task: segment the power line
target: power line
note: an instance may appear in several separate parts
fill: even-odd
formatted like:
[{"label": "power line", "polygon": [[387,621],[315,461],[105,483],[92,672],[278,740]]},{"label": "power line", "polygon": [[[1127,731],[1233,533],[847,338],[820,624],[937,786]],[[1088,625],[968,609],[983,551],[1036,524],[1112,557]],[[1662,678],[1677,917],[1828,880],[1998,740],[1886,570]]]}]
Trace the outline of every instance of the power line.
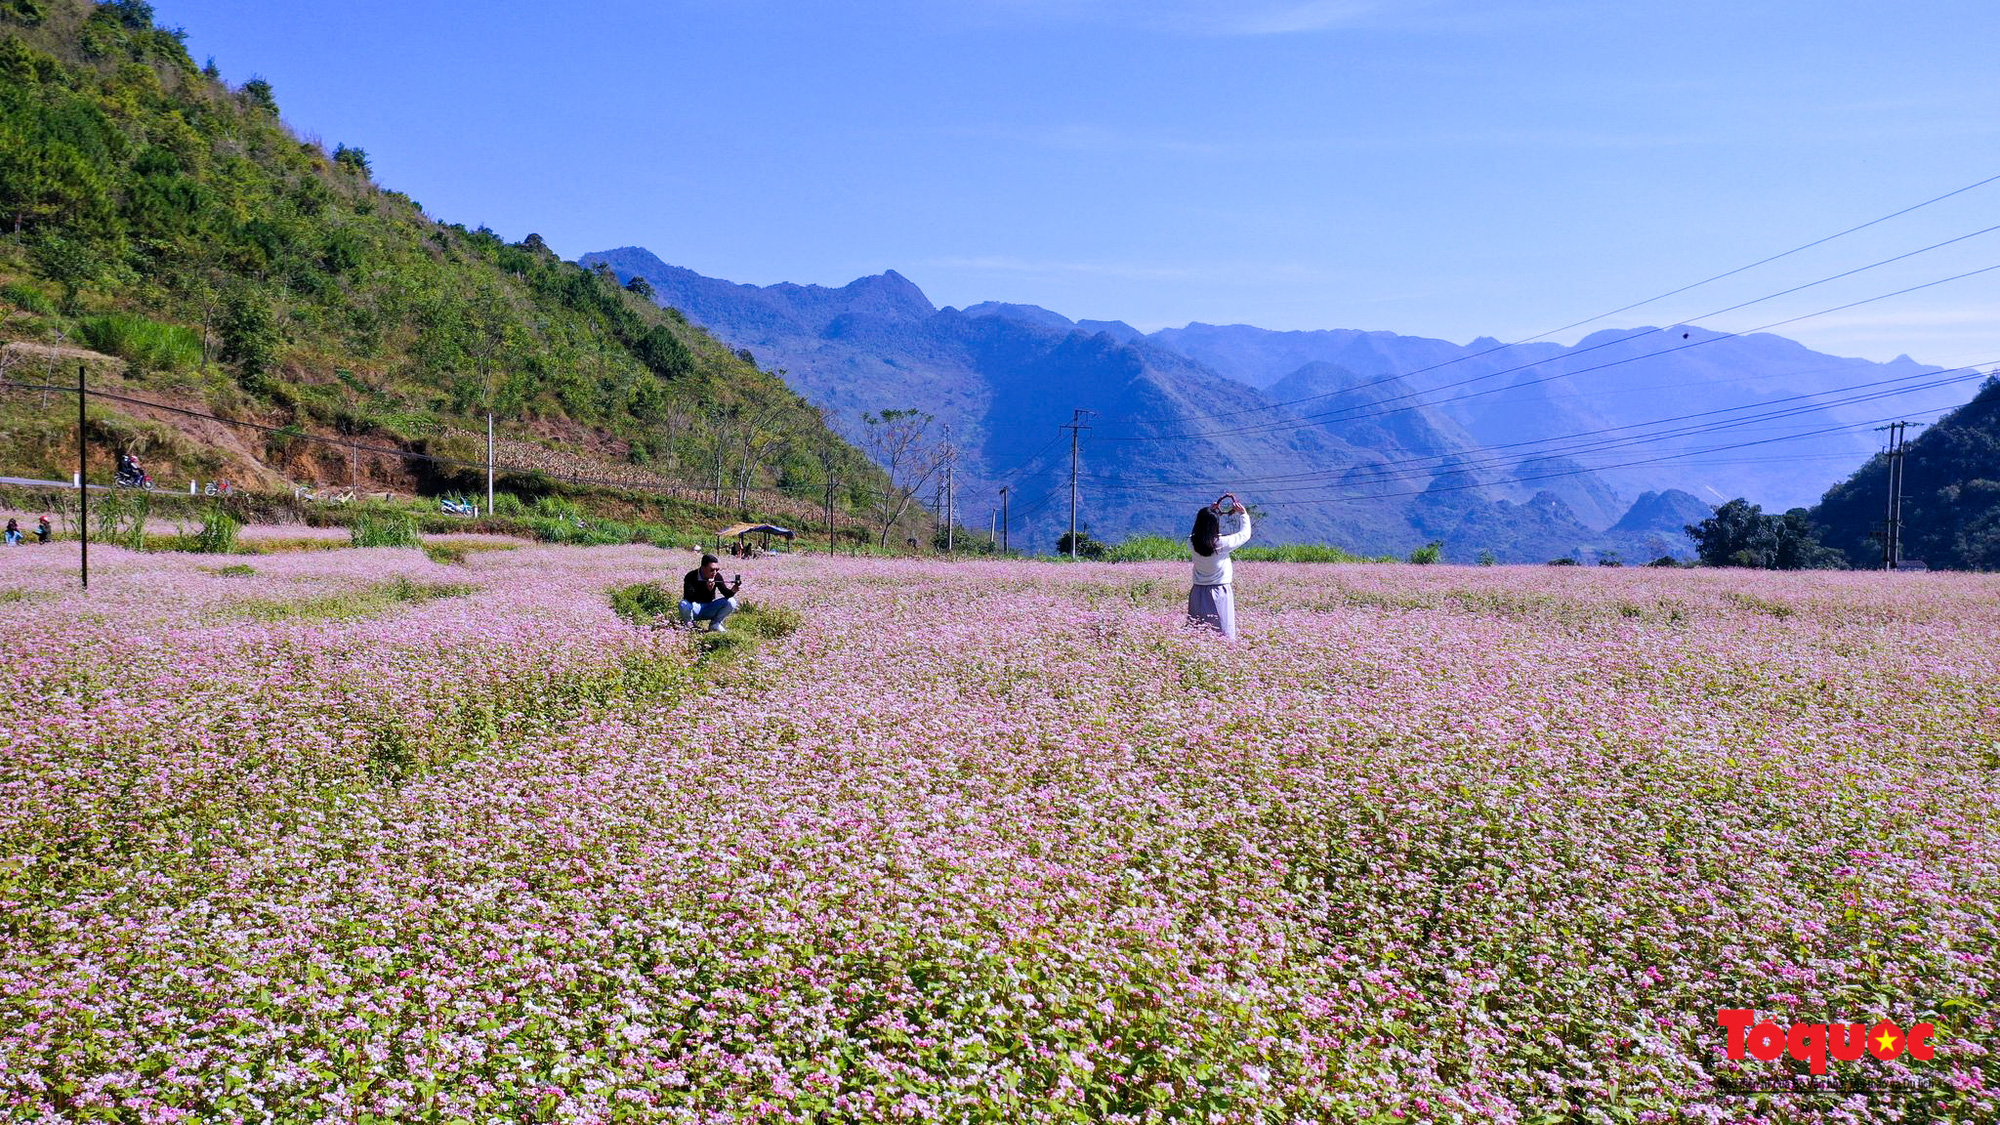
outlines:
[{"label": "power line", "polygon": [[[1213,419],[1271,410],[1346,394],[1487,355],[1644,306],[1783,259],[2000,180],[1998,174],[1758,260],[1636,302],[1508,344],[1465,355],[1425,368],[1386,376],[1330,392],[1228,412],[1194,416]],[[1737,337],[1836,312],[1986,272],[1999,267],[1988,267],[1793,318],[1789,318],[1738,333],[1719,334],[1689,345],[1666,349],[1578,370],[1568,370],[1510,387],[1528,386],[1661,356],[1699,345]],[[1688,324],[1772,300],[2000,230],[1998,224],[1747,301],[1720,308],[1682,322]],[[1417,404],[1357,414],[1354,407],[1298,418],[1248,426],[1165,435],[1109,436],[1113,441],[1155,441],[1222,436],[1226,434],[1264,432],[1331,420],[1345,413],[1352,422],[1415,408]],[[1369,405],[1400,402],[1518,372],[1550,362],[1543,360],[1477,376],[1423,392],[1413,391]],[[1057,435],[1011,469],[988,474],[990,479],[1005,479],[1010,486],[1019,484],[1016,474],[1030,466],[1058,440],[1064,427],[1059,427]],[[1584,349],[1571,349],[1558,358],[1566,362],[1581,354],[1623,344],[1664,329],[1652,329],[1631,333]],[[1494,388],[1441,400],[1448,402],[1478,397],[1509,388]],[[1572,435],[1566,438],[1550,438],[1527,444],[1543,444],[1588,435]],[[1023,518],[1028,518],[1034,509],[1033,505],[1022,507]]]},{"label": "power line", "polygon": [[[1358,471],[1376,471],[1390,466],[1457,461],[1473,464],[1496,464],[1510,459],[1496,452],[1535,446],[1553,446],[1545,449],[1530,449],[1521,455],[1524,459],[1547,459],[1591,451],[1599,445],[1565,447],[1559,443],[1757,409],[1765,413],[1621,440],[1621,442],[1652,440],[1736,427],[1824,409],[1945,387],[1982,376],[1977,365],[1894,377],[1822,391],[1780,397],[1762,402],[1504,444],[1483,446],[1465,453],[1438,453],[1378,461],[1337,469],[1232,479],[1235,484],[1280,483],[1349,475]],[[1160,481],[1162,485],[1196,486],[1204,480]],[[1789,401],[1803,404],[1779,410],[1767,409]],[[1842,398],[1827,397],[1862,391],[1870,392]],[[1921,379],[1922,384],[1899,386]]]},{"label": "power line", "polygon": [[[1931,389],[1984,377],[1976,368],[1967,368],[1963,373],[1938,379],[1922,387],[1905,387],[1850,396],[1844,399],[1769,412],[1765,414],[1652,434],[1644,434],[1590,446],[1543,451],[1531,455],[1531,459],[1549,460],[1613,447],[1645,444],[1653,441],[1711,433],[1794,416],[1826,406],[1851,405],[1891,398],[1916,390]],[[1399,463],[1412,464],[1422,461],[1439,461],[1437,465],[1396,472],[1380,472],[1374,477],[1354,481],[1353,474],[1386,467],[1390,462],[1312,474],[1295,474],[1288,478],[1266,478],[1275,482],[1290,480],[1298,487],[1280,487],[1264,490],[1270,492],[1318,491],[1349,484],[1374,485],[1489,469],[1502,463],[1499,458],[1462,457],[1454,454],[1405,459]],[[1196,481],[1152,483],[1099,482],[1126,492],[1194,487],[1206,482]],[[1341,476],[1339,482],[1312,484],[1309,480]]]},{"label": "power line", "polygon": [[1044,453],[1062,439],[1063,427],[1058,425],[1053,436],[1039,448],[1008,470],[1002,471],[991,471],[987,474],[990,478],[999,479],[1010,477],[1014,473],[1029,466]]},{"label": "power line", "polygon": [[[1441,369],[1455,364],[1490,355],[1657,302],[1794,255],[2000,180],[2000,175],[1995,175],[1891,213],[1756,261],[1624,306],[1508,343],[1463,355],[1430,366],[1393,374],[1345,390],[1215,414],[1195,415],[1202,418],[1217,419],[1302,403]],[[1919,250],[1812,283],[1819,284],[1985,233],[1996,228],[1988,228]],[[1785,295],[1781,292],[1759,300]],[[1715,311],[1702,316],[1721,315]]]},{"label": "power line", "polygon": [[[1754,447],[1867,428],[1889,419],[1878,418],[1854,424],[1831,427],[1794,434],[1715,446],[1707,448],[1606,465],[1582,467],[1515,479],[1517,483],[1561,478],[1612,469],[1632,467],[1703,456],[1708,453]],[[1425,489],[1426,494],[1454,492],[1487,487],[1479,482],[1465,484],[1436,486]],[[1300,502],[1321,504],[1351,502],[1370,498],[1355,496],[1336,496]],[[1325,491],[1334,485],[1323,485],[1291,490],[1276,490],[1280,492],[1298,491]]]},{"label": "power line", "polygon": [[[1665,356],[1726,340],[1744,337],[1778,327],[2000,270],[2000,263],[1735,332],[1719,333],[1685,344],[1579,369],[1558,371],[1549,375],[1415,405],[1437,405],[1444,402],[1457,402]],[[1340,409],[1248,426],[1175,434],[1100,438],[1109,441],[1136,442],[1205,438],[1288,429],[1350,413],[1354,408]],[[1499,370],[1421,392],[1412,391],[1372,403],[1398,402],[1544,366],[1547,360]],[[1665,329],[1645,329],[1625,337],[1566,354],[1563,359],[1621,344]],[[1411,410],[1416,406],[1402,406],[1346,418],[1353,421]],[[1332,394],[1342,394],[1374,384],[1361,384]]]}]

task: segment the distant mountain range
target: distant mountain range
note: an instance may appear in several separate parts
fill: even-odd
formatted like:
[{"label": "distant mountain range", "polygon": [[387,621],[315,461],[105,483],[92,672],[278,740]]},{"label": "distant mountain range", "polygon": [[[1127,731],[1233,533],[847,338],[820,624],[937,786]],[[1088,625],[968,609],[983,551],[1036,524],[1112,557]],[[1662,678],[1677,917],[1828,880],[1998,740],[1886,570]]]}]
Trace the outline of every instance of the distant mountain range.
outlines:
[{"label": "distant mountain range", "polygon": [[[1502,562],[1617,554],[1630,561],[1691,550],[1680,528],[1737,494],[1778,509],[1812,502],[1837,474],[1868,456],[1875,443],[1864,427],[1878,404],[1839,404],[1835,390],[1938,371],[1902,356],[1888,364],[1823,355],[1776,335],[1727,336],[1687,327],[1602,331],[1574,345],[1447,341],[1354,330],[1291,332],[1197,323],[1147,334],[1119,321],[1076,321],[1037,306],[988,302],[962,309],[936,308],[918,287],[893,270],[836,288],[787,283],[758,287],[709,278],[629,246],[580,259],[648,280],[659,300],[760,361],[857,437],[863,412],[914,405],[951,424],[959,450],[960,521],[983,527],[1000,484],[1011,485],[1014,541],[1046,550],[1067,527],[1068,438],[1059,428],[1077,407],[1095,411],[1083,436],[1080,476],[1084,522],[1101,540],[1141,533],[1182,535],[1195,507],[1228,487],[1263,510],[1262,540],[1331,542],[1364,553],[1402,553],[1429,540],[1444,540],[1446,558],[1466,562],[1487,551]],[[1717,448],[1808,432],[1814,437],[1731,450]]]}]

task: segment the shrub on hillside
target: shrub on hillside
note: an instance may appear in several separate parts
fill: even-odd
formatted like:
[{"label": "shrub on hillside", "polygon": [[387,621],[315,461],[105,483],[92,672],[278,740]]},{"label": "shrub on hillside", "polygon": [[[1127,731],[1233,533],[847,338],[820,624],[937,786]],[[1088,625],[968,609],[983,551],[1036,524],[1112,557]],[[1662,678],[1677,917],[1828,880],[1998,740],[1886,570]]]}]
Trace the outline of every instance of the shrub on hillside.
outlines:
[{"label": "shrub on hillside", "polygon": [[237,363],[247,383],[252,383],[275,365],[279,340],[276,323],[267,300],[256,290],[244,284],[232,290],[224,304],[217,328],[221,344],[221,359]]},{"label": "shrub on hillside", "polygon": [[142,368],[158,370],[185,370],[193,368],[200,363],[202,352],[199,334],[182,326],[158,322],[142,316],[115,313],[85,318],[79,324],[81,338],[96,350],[118,356]]},{"label": "shrub on hillside", "polygon": [[27,312],[42,316],[53,316],[58,311],[55,302],[46,294],[32,285],[18,282],[0,286],[0,299],[4,299]]}]

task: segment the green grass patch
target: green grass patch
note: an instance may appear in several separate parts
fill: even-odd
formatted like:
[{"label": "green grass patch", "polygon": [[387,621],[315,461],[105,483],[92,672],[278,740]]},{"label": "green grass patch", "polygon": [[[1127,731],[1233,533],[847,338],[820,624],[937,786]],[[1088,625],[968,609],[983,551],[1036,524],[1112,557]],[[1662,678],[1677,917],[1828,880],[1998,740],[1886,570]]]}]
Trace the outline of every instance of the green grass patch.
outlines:
[{"label": "green grass patch", "polygon": [[608,593],[611,607],[622,617],[636,625],[649,626],[678,621],[679,595],[656,582],[642,582],[615,588]]},{"label": "green grass patch", "polygon": [[185,370],[195,368],[201,360],[201,338],[190,329],[136,315],[113,313],[85,318],[78,323],[81,336],[95,350],[115,355],[143,368],[158,370]]},{"label": "green grass patch", "polygon": [[1187,540],[1155,535],[1130,537],[1108,548],[1104,557],[1113,562],[1172,561],[1186,560],[1190,555],[1190,546]]},{"label": "green grass patch", "polygon": [[42,316],[55,316],[58,310],[56,303],[48,294],[30,284],[15,282],[0,286],[0,299],[4,299],[27,312]]},{"label": "green grass patch", "polygon": [[302,537],[262,538],[239,540],[238,553],[253,555],[272,555],[301,552],[346,549],[352,546],[352,541],[334,538]]},{"label": "green grass patch", "polygon": [[224,577],[246,577],[255,575],[256,571],[252,566],[245,564],[233,564],[216,568],[202,568],[209,573]]},{"label": "green grass patch", "polygon": [[238,603],[234,608],[252,620],[272,622],[291,620],[352,620],[378,615],[402,606],[470,595],[477,590],[477,586],[459,583],[422,583],[399,575],[395,580],[351,591],[287,600],[263,599]]},{"label": "green grass patch", "polygon": [[477,553],[515,550],[520,545],[511,543],[473,542],[443,543],[426,541],[423,545],[424,552],[432,561],[441,565],[464,565],[469,555]]},{"label": "green grass patch", "polygon": [[795,633],[805,624],[804,614],[795,608],[787,606],[762,606],[744,601],[736,613],[731,615],[727,623],[732,632],[742,632],[764,639],[778,639]]},{"label": "green grass patch", "polygon": [[1245,561],[1295,562],[1302,563],[1355,563],[1396,561],[1388,556],[1371,557],[1357,555],[1328,544],[1286,544],[1266,547],[1247,546],[1233,553],[1233,558]]},{"label": "green grass patch", "polygon": [[350,526],[351,544],[358,548],[389,547],[408,548],[422,546],[422,538],[416,521],[410,514],[398,512],[366,513],[356,518]]},{"label": "green grass patch", "polygon": [[219,505],[212,505],[203,515],[201,529],[194,534],[177,537],[173,547],[180,551],[209,554],[231,554],[237,551],[238,534],[243,524]]},{"label": "green grass patch", "polygon": [[705,664],[718,663],[738,659],[753,653],[758,646],[758,638],[737,628],[726,632],[701,631],[693,634],[698,663]]},{"label": "green grass patch", "polygon": [[536,516],[521,520],[539,541],[554,544],[580,546],[601,546],[650,541],[651,535],[642,532],[635,537],[633,526],[617,521],[603,519]]}]

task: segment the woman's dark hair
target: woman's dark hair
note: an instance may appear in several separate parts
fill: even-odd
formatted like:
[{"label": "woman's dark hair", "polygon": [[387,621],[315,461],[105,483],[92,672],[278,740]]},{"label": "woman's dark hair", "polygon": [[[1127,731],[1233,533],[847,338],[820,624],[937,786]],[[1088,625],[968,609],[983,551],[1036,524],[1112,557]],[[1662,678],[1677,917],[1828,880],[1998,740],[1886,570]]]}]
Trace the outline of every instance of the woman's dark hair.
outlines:
[{"label": "woman's dark hair", "polygon": [[1202,557],[1208,557],[1213,555],[1217,547],[1219,536],[1219,521],[1215,512],[1209,507],[1203,507],[1197,512],[1190,540],[1193,550]]}]

